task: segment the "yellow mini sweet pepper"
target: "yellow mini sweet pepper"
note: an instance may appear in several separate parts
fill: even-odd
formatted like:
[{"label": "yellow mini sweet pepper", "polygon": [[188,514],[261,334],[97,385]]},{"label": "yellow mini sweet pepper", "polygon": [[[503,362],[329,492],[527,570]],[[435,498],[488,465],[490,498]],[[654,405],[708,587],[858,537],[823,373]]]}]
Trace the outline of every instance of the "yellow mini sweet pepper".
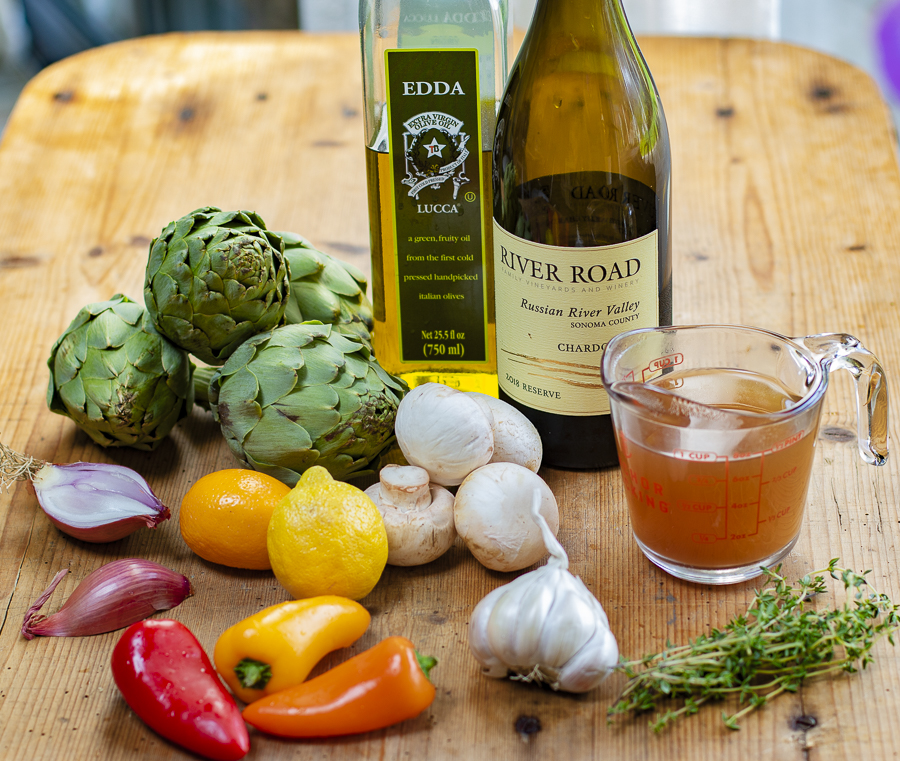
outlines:
[{"label": "yellow mini sweet pepper", "polygon": [[269,607],[233,625],[219,637],[214,650],[214,662],[219,673],[237,697],[247,704],[262,697],[302,683],[319,660],[333,650],[351,645],[367,630],[371,615],[359,603],[344,597],[328,595],[287,602]]}]

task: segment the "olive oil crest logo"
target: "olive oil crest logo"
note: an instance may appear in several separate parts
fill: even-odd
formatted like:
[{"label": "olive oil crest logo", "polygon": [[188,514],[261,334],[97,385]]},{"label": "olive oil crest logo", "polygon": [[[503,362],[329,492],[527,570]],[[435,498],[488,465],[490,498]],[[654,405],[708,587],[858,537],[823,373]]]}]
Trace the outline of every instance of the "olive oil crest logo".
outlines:
[{"label": "olive oil crest logo", "polygon": [[465,122],[453,116],[439,111],[429,111],[418,114],[403,123],[405,130],[403,134],[406,176],[401,182],[411,187],[407,195],[418,200],[420,192],[426,188],[439,188],[449,181],[453,187],[453,200],[457,198],[460,187],[470,181],[465,172],[465,163],[469,153],[467,145],[470,136],[462,130]]}]

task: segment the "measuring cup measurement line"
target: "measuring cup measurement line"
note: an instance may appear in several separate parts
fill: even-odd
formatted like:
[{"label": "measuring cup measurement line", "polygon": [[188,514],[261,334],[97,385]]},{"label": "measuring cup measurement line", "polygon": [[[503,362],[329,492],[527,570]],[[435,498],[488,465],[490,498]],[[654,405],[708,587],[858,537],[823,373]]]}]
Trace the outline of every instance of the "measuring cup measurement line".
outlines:
[{"label": "measuring cup measurement line", "polygon": [[760,329],[730,325],[695,325],[632,330],[619,334],[608,343],[602,359],[602,380],[608,392],[632,531],[641,550],[656,565],[682,579],[717,584],[740,582],[759,575],[761,566],[773,567],[791,551],[800,536],[823,401],[830,373],[847,369],[856,381],[859,453],[868,464],[882,465],[888,454],[888,387],[881,364],[853,336],[832,333],[793,339]]},{"label": "measuring cup measurement line", "polygon": [[[684,355],[679,352],[658,357],[653,360],[641,371],[642,375],[642,382],[646,383],[665,371],[675,367],[684,363]],[[626,380],[634,380],[634,374],[629,372],[630,378],[626,375]]]},{"label": "measuring cup measurement line", "polygon": [[[660,542],[670,542],[672,536],[679,535],[692,545],[712,546],[721,543],[717,555],[726,557],[733,553],[751,553],[753,543],[771,541],[766,535],[772,532],[793,533],[790,541],[795,541],[799,525],[792,501],[805,499],[806,481],[798,478],[798,467],[790,458],[811,459],[816,431],[795,432],[765,449],[728,455],[693,449],[673,449],[668,456],[674,461],[681,461],[681,481],[672,478],[663,453],[647,450],[645,445],[637,445],[626,435],[620,436],[620,460],[626,493],[632,508],[633,528],[642,546],[657,533]],[[652,530],[653,512],[663,516],[665,525]],[[793,445],[799,445],[803,449],[791,452]],[[778,526],[783,519],[788,523]]]},{"label": "measuring cup measurement line", "polygon": [[[729,457],[717,457],[715,462],[724,468],[723,477],[708,474],[702,479],[695,479],[694,488],[701,493],[710,487],[724,489],[724,499],[705,502],[702,497],[695,501],[677,500],[675,505],[679,512],[709,513],[722,511],[722,532],[693,532],[692,541],[703,543],[751,538],[759,534],[759,527],[772,520],[772,516],[762,517],[763,489],[773,481],[763,481],[764,457],[760,457],[760,473],[734,476],[734,482],[743,484],[757,480],[756,499],[732,502],[732,477],[729,471]],[[670,501],[661,499],[665,496],[663,486],[645,476],[639,475],[630,463],[631,455],[629,451],[623,451],[627,476],[623,472],[626,488],[638,503],[665,513],[669,511]],[[755,521],[743,521],[756,529],[732,532],[729,527],[729,517],[733,510],[745,515],[755,509]],[[622,449],[629,449],[626,443]]]}]

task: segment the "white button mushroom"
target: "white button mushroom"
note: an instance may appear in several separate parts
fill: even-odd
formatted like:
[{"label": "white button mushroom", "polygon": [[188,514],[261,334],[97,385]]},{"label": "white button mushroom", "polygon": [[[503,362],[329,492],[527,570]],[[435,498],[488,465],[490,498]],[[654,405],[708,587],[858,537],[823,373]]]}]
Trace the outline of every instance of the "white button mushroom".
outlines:
[{"label": "white button mushroom", "polygon": [[426,383],[411,390],[400,403],[395,420],[395,433],[401,450],[409,463],[427,469],[431,481],[446,486],[459,485],[469,473],[490,461],[494,450],[491,423],[479,404],[467,394],[438,383]]},{"label": "white button mushroom", "polygon": [[536,473],[540,467],[542,459],[542,443],[537,429],[526,416],[510,404],[494,397],[478,392],[465,392],[481,405],[487,416],[491,417],[494,449],[491,462],[512,462],[523,466]]},{"label": "white button mushroom", "polygon": [[490,569],[501,571],[513,571],[522,569],[535,563],[546,555],[547,551],[540,529],[531,516],[531,506],[535,488],[539,491],[541,499],[540,512],[555,537],[559,527],[558,505],[550,488],[538,475],[521,465],[503,462],[488,464],[472,472],[459,487],[455,501],[454,514],[457,531],[476,559]]},{"label": "white button mushroom", "polygon": [[428,563],[443,555],[452,545],[457,534],[454,524],[453,508],[454,498],[448,490],[436,484],[430,484],[428,472],[421,467],[390,464],[381,469],[379,483],[366,488],[366,493],[378,508],[383,517],[388,541],[388,564],[399,566],[412,566]]}]

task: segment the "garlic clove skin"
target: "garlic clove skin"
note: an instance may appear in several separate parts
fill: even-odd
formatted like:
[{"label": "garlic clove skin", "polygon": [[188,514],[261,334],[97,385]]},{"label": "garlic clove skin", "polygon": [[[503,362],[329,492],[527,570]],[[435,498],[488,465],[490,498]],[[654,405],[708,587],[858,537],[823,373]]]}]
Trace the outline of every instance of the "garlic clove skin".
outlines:
[{"label": "garlic clove skin", "polygon": [[426,383],[411,390],[403,399],[398,407],[394,428],[398,443],[407,461],[428,471],[430,480],[442,486],[458,486],[470,472],[490,461],[494,450],[491,422],[476,402],[464,393],[438,383]]},{"label": "garlic clove skin", "polygon": [[618,663],[618,649],[616,640],[608,627],[597,627],[592,637],[565,665],[560,671],[558,678],[558,689],[569,692],[586,692],[598,686],[606,679]]},{"label": "garlic clove skin", "polygon": [[494,397],[478,392],[464,392],[476,401],[491,420],[494,446],[494,451],[490,462],[512,462],[523,466],[536,473],[539,471],[543,453],[540,435],[533,423],[522,413],[512,405]]},{"label": "garlic clove skin", "polygon": [[469,627],[469,646],[485,675],[494,678],[501,678],[506,677],[510,668],[494,654],[494,649],[490,641],[488,630],[494,606],[499,598],[506,593],[506,586],[502,586],[493,590],[478,603],[471,616]]},{"label": "garlic clove skin", "polygon": [[470,551],[487,568],[500,571],[517,571],[534,564],[548,553],[540,530],[531,517],[530,510],[534,489],[540,493],[540,511],[555,537],[559,527],[558,505],[552,491],[538,475],[523,466],[512,463],[491,463],[475,470],[463,481],[457,492],[454,510],[456,529]]},{"label": "garlic clove skin", "polygon": [[379,483],[371,486],[365,492],[379,509],[383,518],[388,540],[388,564],[396,566],[412,566],[425,564],[438,558],[447,552],[453,544],[457,536],[453,512],[454,499],[452,494],[442,486],[430,483],[428,472],[419,467],[390,464],[381,469]]},{"label": "garlic clove skin", "polygon": [[543,667],[554,666],[543,654],[543,644],[545,623],[553,605],[556,595],[552,585],[553,581],[543,568],[536,572],[524,575],[507,586],[507,593],[497,599],[492,610],[488,627],[488,640],[493,652],[504,653],[503,657],[511,671],[528,673],[536,662]]}]

